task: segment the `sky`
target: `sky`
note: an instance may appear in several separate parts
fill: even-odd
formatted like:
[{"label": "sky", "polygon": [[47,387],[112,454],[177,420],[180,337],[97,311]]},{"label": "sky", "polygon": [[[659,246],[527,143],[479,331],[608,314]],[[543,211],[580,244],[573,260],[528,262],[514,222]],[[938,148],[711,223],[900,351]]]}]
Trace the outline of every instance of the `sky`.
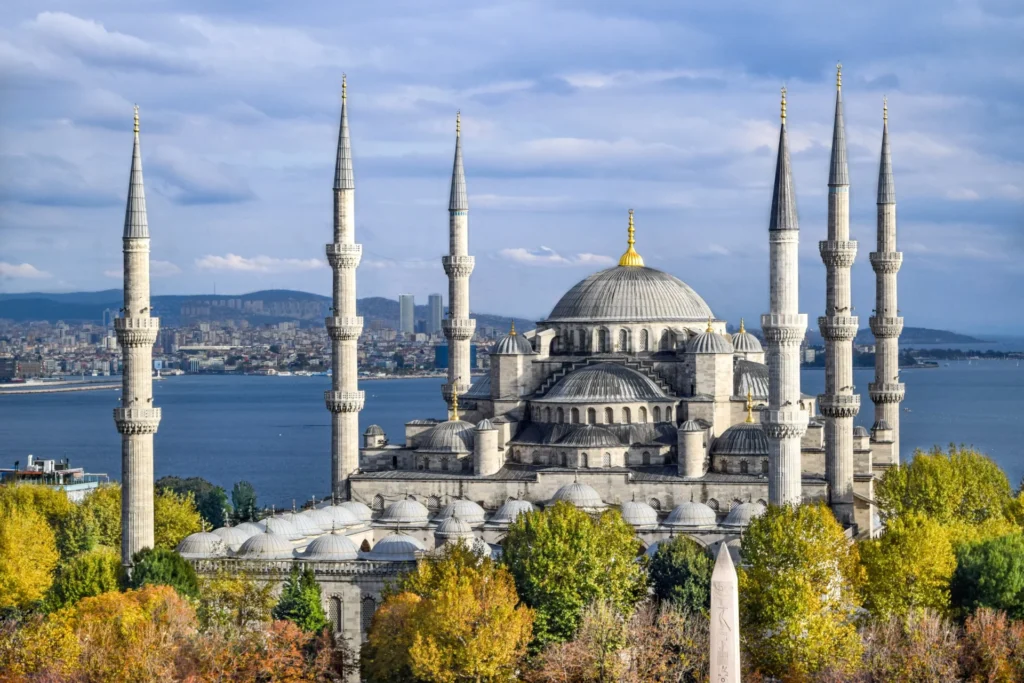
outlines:
[{"label": "sky", "polygon": [[779,88],[788,88],[788,124],[801,230],[801,310],[814,317],[823,311],[825,275],[816,244],[826,236],[827,180],[837,62],[841,60],[851,181],[851,231],[860,246],[853,272],[855,310],[865,327],[874,303],[874,277],[866,256],[874,247],[882,100],[887,95],[903,267],[899,276],[900,307],[908,325],[990,333],[1024,333],[1024,7],[1016,0],[909,2],[771,2],[691,3],[599,0],[516,2],[389,1],[369,3],[240,1],[42,2],[7,0],[0,22],[0,292],[115,289],[121,285],[121,235],[132,145],[132,104],[139,104],[155,294],[241,293],[274,287],[331,293],[323,245],[331,239],[332,187],[342,73],[346,73],[356,188],[356,240],[364,245],[358,297],[447,292],[441,261],[448,239],[448,200],[456,110],[461,110],[469,205],[470,252],[477,257],[470,290],[473,311],[541,319],[576,281],[615,262],[625,247],[628,208],[635,209],[637,249],[649,266],[675,274],[702,295],[719,318],[756,320],[768,308],[767,228],[778,131]]}]

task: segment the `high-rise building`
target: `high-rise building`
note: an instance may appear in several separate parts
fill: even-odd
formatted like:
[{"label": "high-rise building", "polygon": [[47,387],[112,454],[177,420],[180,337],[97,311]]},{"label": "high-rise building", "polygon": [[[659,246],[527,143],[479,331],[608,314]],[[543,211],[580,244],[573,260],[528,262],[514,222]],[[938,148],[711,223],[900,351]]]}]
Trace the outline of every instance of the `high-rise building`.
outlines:
[{"label": "high-rise building", "polygon": [[415,300],[413,294],[401,294],[399,297],[400,313],[399,324],[399,331],[403,333],[411,334],[415,332]]},{"label": "high-rise building", "polygon": [[442,329],[443,311],[443,299],[441,293],[429,294],[428,301],[428,315],[426,333],[433,335],[441,333]]}]

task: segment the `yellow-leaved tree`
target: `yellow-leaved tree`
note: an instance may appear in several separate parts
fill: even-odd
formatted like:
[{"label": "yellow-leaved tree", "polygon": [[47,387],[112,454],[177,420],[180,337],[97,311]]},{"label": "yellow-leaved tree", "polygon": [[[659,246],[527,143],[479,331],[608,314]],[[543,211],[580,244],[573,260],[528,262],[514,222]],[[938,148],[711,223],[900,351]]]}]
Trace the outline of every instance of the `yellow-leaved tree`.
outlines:
[{"label": "yellow-leaved tree", "polygon": [[[202,527],[202,520],[191,494],[177,494],[168,489],[161,489],[154,494],[154,547],[173,550],[185,536],[200,531]],[[119,550],[121,542],[121,485],[114,484],[102,487],[91,493],[86,499],[83,505],[93,523],[99,544]]]},{"label": "yellow-leaved tree", "polygon": [[45,518],[32,507],[13,504],[6,500],[0,507],[0,608],[23,608],[41,600],[53,581],[53,571],[59,559],[54,534]]}]

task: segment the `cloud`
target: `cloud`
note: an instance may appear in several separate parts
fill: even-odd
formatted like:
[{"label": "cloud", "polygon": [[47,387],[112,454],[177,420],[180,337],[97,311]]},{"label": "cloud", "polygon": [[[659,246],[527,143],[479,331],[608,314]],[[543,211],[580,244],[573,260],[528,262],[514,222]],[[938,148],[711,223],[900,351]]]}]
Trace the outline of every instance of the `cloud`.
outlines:
[{"label": "cloud", "polygon": [[124,198],[111,188],[100,185],[96,177],[85,172],[75,163],[51,154],[0,154],[0,202],[13,202],[46,207],[101,207],[124,203]]},{"label": "cloud", "polygon": [[15,264],[0,261],[0,280],[13,279],[43,279],[53,277],[50,273],[43,271],[28,263]]},{"label": "cloud", "polygon": [[178,148],[159,147],[148,166],[156,180],[155,188],[174,202],[181,205],[230,204],[248,201],[255,197],[247,182],[232,166],[189,154]]},{"label": "cloud", "polygon": [[534,250],[523,248],[507,248],[500,250],[499,255],[506,260],[532,266],[609,266],[615,263],[614,259],[607,256],[590,253],[580,253],[564,256],[550,248],[542,246]]},{"label": "cloud", "polygon": [[270,273],[280,273],[308,271],[326,267],[326,263],[318,259],[275,258],[263,255],[248,258],[231,253],[222,256],[208,255],[196,259],[195,264],[199,270]]},{"label": "cloud", "polygon": [[[182,269],[174,263],[160,260],[150,260],[150,274],[152,278],[169,277],[181,273]],[[117,279],[123,279],[123,269],[118,269],[114,270],[104,270],[104,276]]]}]

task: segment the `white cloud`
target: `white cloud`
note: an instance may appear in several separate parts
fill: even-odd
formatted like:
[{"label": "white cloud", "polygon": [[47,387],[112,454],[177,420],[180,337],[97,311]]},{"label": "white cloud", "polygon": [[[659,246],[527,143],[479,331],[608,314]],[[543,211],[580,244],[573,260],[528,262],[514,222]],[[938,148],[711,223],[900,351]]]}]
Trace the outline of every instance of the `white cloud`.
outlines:
[{"label": "white cloud", "polygon": [[43,279],[52,277],[50,273],[43,271],[28,263],[15,264],[0,261],[0,279]]},{"label": "white cloud", "polygon": [[524,248],[510,248],[502,249],[498,254],[507,260],[523,264],[537,266],[583,266],[588,265],[601,266],[614,264],[614,259],[607,256],[590,253],[579,253],[565,257],[549,247],[542,246],[537,249],[531,250]]},{"label": "white cloud", "polygon": [[249,258],[229,253],[223,256],[209,255],[196,259],[196,265],[200,270],[275,273],[308,271],[326,267],[326,263],[318,259],[277,258],[261,255]]}]

